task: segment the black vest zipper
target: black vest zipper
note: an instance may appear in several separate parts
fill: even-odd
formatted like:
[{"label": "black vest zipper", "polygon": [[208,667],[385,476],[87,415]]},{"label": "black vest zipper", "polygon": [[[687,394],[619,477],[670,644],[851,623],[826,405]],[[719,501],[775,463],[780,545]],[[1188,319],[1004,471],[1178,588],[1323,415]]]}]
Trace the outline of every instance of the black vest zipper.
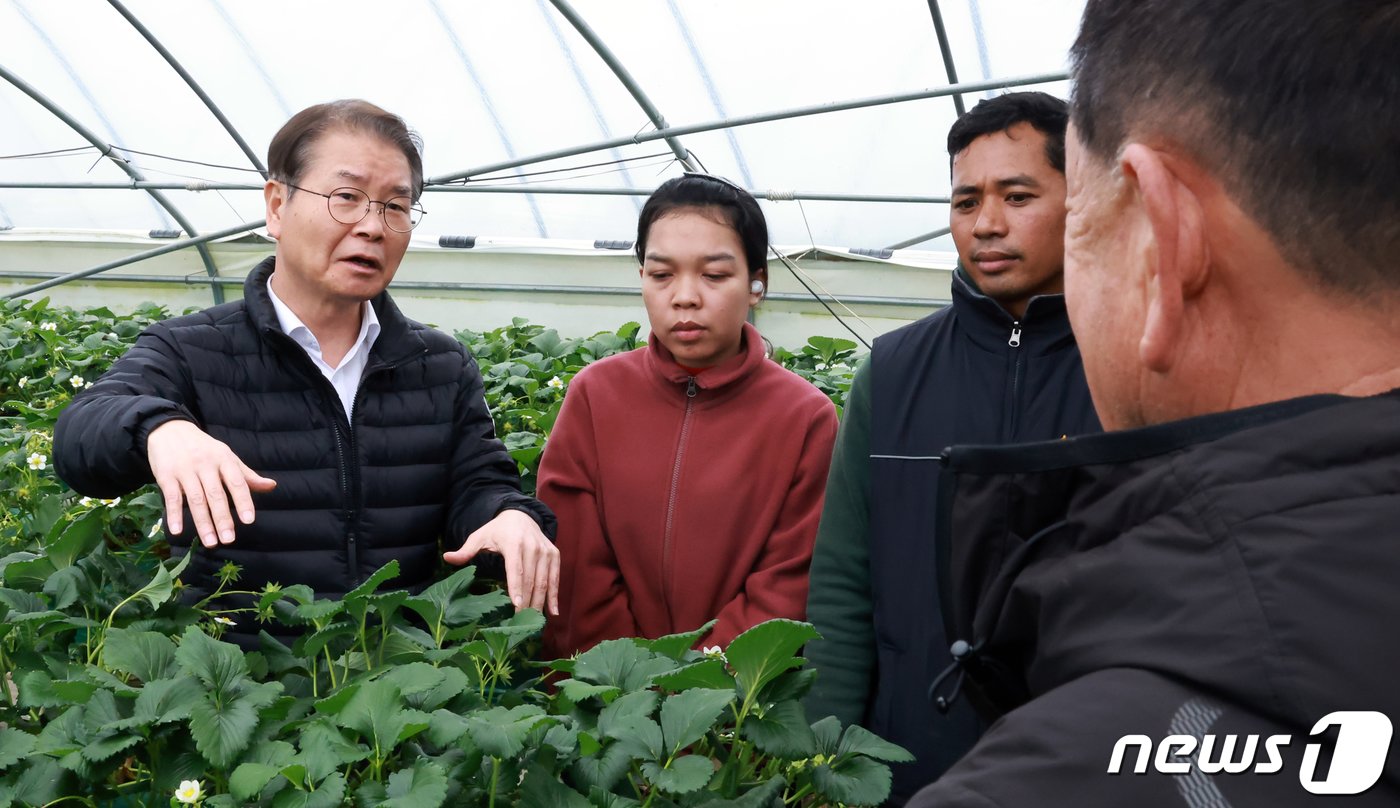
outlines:
[{"label": "black vest zipper", "polygon": [[[335,388],[315,365],[300,344],[279,329],[269,328],[265,332],[281,343],[283,350],[299,358],[292,361],[303,363],[302,370],[320,390],[328,411],[332,413],[332,430],[336,445],[339,479],[346,521],[346,537],[347,565],[351,581],[358,585],[368,577],[360,573],[357,529],[360,510],[359,482],[359,466],[353,418],[353,412],[358,410],[360,397],[366,382],[372,375],[396,368],[401,362],[367,365],[357,386],[350,413],[346,413]],[[334,417],[338,411],[344,418]]]},{"label": "black vest zipper", "polygon": [[1013,322],[1008,344],[1014,354],[1010,395],[1007,408],[1007,416],[1004,422],[1006,430],[1004,437],[1004,442],[1014,442],[1019,426],[1020,404],[1020,390],[1024,369],[1024,352],[1022,348],[1022,335],[1023,331],[1021,321],[1017,320]]},{"label": "black vest zipper", "polygon": [[[336,420],[337,448],[341,461],[341,477],[343,490],[346,494],[347,512],[347,529],[346,538],[347,556],[352,580],[357,586],[369,577],[361,573],[360,567],[358,538],[356,532],[359,522],[361,507],[361,480],[356,437],[354,414],[360,410],[360,400],[367,381],[376,374],[393,370],[400,362],[369,365],[364,370],[352,400],[351,412],[346,414],[348,454],[342,451],[340,432],[340,422]],[[339,397],[336,393],[334,403],[339,404]],[[348,462],[347,457],[354,458],[354,462]]]}]

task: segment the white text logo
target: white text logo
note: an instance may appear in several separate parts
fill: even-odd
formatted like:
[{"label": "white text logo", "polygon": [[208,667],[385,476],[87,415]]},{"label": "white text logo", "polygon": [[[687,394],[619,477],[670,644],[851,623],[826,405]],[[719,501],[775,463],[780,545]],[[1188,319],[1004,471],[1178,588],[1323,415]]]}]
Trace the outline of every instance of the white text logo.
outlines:
[{"label": "white text logo", "polygon": [[[1175,733],[1155,742],[1147,735],[1127,735],[1117,740],[1107,770],[1109,774],[1120,774],[1130,749],[1137,748],[1137,756],[1132,769],[1132,774],[1146,774],[1150,762],[1157,773],[1189,775],[1193,768],[1204,774],[1238,774],[1251,771],[1256,774],[1276,774],[1284,768],[1282,750],[1293,742],[1289,735],[1203,735],[1199,737]],[[1326,716],[1314,725],[1309,736],[1314,737],[1333,727],[1339,728],[1330,769],[1322,779],[1317,779],[1317,768],[1322,745],[1308,742],[1304,751],[1299,783],[1312,794],[1345,795],[1362,793],[1375,784],[1382,773],[1393,732],[1391,721],[1382,713],[1371,711],[1337,711]]]}]

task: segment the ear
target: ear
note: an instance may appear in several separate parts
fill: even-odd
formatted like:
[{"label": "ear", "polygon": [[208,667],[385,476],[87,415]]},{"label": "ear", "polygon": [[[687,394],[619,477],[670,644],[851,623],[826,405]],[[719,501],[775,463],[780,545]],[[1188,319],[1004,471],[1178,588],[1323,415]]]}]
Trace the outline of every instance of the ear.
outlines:
[{"label": "ear", "polygon": [[1139,350],[1144,365],[1155,372],[1166,372],[1174,364],[1185,326],[1185,304],[1201,291],[1208,273],[1208,255],[1200,203],[1194,193],[1175,172],[1173,162],[1163,153],[1145,145],[1134,143],[1126,147],[1121,158],[1121,165],[1126,181],[1135,187],[1146,216],[1152,239],[1148,268],[1149,299]]},{"label": "ear", "polygon": [[266,215],[266,225],[269,236],[275,239],[280,237],[283,209],[285,205],[287,188],[280,182],[270,180],[265,183],[264,192]]},{"label": "ear", "polygon": [[756,307],[760,304],[767,293],[768,289],[768,276],[766,268],[760,268],[752,275],[751,280],[756,280],[762,282],[764,286],[764,292],[760,293],[749,292],[749,306],[751,309]]}]

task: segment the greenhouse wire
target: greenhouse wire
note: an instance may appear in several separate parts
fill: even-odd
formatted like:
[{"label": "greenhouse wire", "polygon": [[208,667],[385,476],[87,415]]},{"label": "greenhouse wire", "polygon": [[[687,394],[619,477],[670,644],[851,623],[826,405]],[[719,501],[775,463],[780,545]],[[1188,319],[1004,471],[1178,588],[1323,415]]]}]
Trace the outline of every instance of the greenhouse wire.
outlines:
[{"label": "greenhouse wire", "polygon": [[[932,89],[802,107],[679,127],[663,127],[649,132],[640,132],[631,137],[572,147],[428,179],[428,185],[460,183],[451,190],[509,192],[523,190],[515,188],[460,185],[473,176],[507,170],[530,164],[661,139],[670,140],[681,135],[827,113],[1003,88],[1063,81],[1069,77],[1064,73],[1051,73],[983,82],[961,83]],[[169,244],[119,261],[51,279],[35,286],[4,296],[16,297],[189,246],[196,246],[204,257],[215,302],[223,302],[223,291],[205,241],[257,228],[265,223],[245,224],[206,238],[193,238]],[[111,154],[112,149],[98,140],[21,79],[0,66],[0,75],[28,94],[66,122],[133,177],[131,185],[113,183],[112,187],[141,188],[144,178],[128,164]],[[794,271],[793,275],[819,303],[863,344],[869,344],[856,332]],[[584,193],[611,194],[640,192],[630,189],[582,189]],[[754,194],[762,198],[795,199],[796,193],[771,191],[767,194]],[[227,188],[219,184],[174,185],[192,190]],[[580,189],[523,189],[531,193],[549,192],[578,193]],[[820,195],[824,199],[857,201],[854,195]],[[943,202],[947,199],[927,198],[907,198],[899,201]],[[146,190],[156,198],[165,199],[155,187]],[[905,245],[941,235],[937,231]],[[561,0],[550,0],[558,7],[569,7]],[[36,187],[60,188],[62,184],[54,183]],[[876,201],[876,197],[863,197],[860,201]],[[779,255],[779,260],[788,265],[787,257]],[[185,226],[185,232],[194,233],[193,227]],[[32,187],[12,184],[5,187]],[[896,201],[890,197],[879,201]]]},{"label": "greenhouse wire", "polygon": [[214,116],[261,175],[266,179],[268,175],[267,169],[234,126],[210,97],[193,77],[151,31],[147,28],[118,0],[108,0],[109,4],[137,30],[166,61],[175,72],[180,76]]},{"label": "greenhouse wire", "polygon": [[0,160],[10,160],[31,159],[58,156],[71,156],[95,149],[91,145],[29,153],[10,155],[0,155]]},{"label": "greenhouse wire", "polygon": [[792,262],[785,256],[780,253],[770,245],[769,249],[789,271],[792,275],[822,307],[861,343],[868,351],[872,348],[871,344],[853,328],[814,290],[794,267]]},{"label": "greenhouse wire", "polygon": [[[120,139],[117,128],[107,115],[104,106],[69,60],[64,50],[58,47],[45,30],[34,18],[24,3],[19,0],[15,0],[14,7],[24,21],[46,48],[50,55],[61,68],[86,102],[90,110],[104,129],[107,136]],[[168,215],[169,209],[153,196],[147,198],[163,228],[171,227],[171,221]],[[86,137],[90,142],[99,143],[93,137]],[[48,109],[49,104],[39,102]]]},{"label": "greenhouse wire", "polygon": [[[147,181],[128,182],[0,181],[0,189],[87,190],[120,190],[149,189],[193,191],[261,191],[264,186],[244,183],[195,182],[191,183]],[[536,187],[527,183],[508,185],[472,185],[430,186],[424,192],[447,193],[523,193],[527,194],[649,196],[656,189],[642,188],[581,187]],[[815,201],[920,204],[948,204],[951,198],[942,196],[855,194],[749,189],[749,193],[756,198],[771,201]]]},{"label": "greenhouse wire", "polygon": [[[668,151],[631,157],[622,157],[612,160],[538,171],[513,173],[499,177],[485,177],[462,179],[459,183],[497,181],[561,173],[605,166],[621,166],[625,163],[665,157],[670,162],[675,162]],[[184,158],[112,144],[106,145],[113,150],[169,161],[238,172],[260,173],[258,169]],[[66,149],[13,155],[0,155],[0,161],[77,156],[86,152],[95,152],[101,155],[101,150],[91,145]],[[146,170],[158,170],[147,166]]]},{"label": "greenhouse wire", "polygon": [[562,173],[570,171],[609,166],[620,166],[625,171],[624,163],[666,157],[668,153],[662,152],[632,157],[619,157],[610,161],[603,161],[553,169],[549,169],[532,172],[521,172],[499,177],[488,177],[464,178],[461,182],[465,184],[471,182],[482,182],[532,177]]},{"label": "greenhouse wire", "polygon": [[[127,162],[112,153],[111,147],[105,144],[94,134],[53,101],[0,64],[0,78],[4,78],[35,101],[89,142],[137,182],[144,181],[144,176]],[[146,192],[171,215],[184,231],[192,236],[198,235],[194,227],[180,211],[161,191],[152,189]],[[203,241],[193,242],[200,254],[207,273],[211,278],[218,276],[218,269]],[[211,293],[216,305],[224,301],[223,288],[217,285],[211,285]]]},{"label": "greenhouse wire", "polygon": [[[526,293],[567,295],[572,296],[617,296],[640,297],[640,289],[633,287],[540,285],[534,284],[482,284],[451,281],[419,281],[395,280],[391,288],[401,291],[411,291],[521,294]],[[243,278],[221,276],[214,279],[202,276],[136,275],[119,275],[106,278],[103,282],[151,285],[175,285],[186,287],[198,284],[215,283],[227,287],[242,287],[245,282]],[[878,307],[894,307],[939,308],[950,304],[948,300],[931,298],[864,296],[848,296],[844,299],[854,304]],[[768,293],[764,299],[787,303],[806,303],[812,301],[812,296],[805,293]],[[31,279],[44,276],[44,273],[0,270],[0,279]],[[17,293],[5,293],[0,299],[17,296]]]},{"label": "greenhouse wire", "polygon": [[[819,289],[824,294],[843,308],[850,316],[872,332],[877,331],[858,314],[847,306],[842,300],[825,288],[819,281],[807,274],[805,270],[801,270],[802,275]],[[805,210],[801,200],[797,200],[797,205],[809,238],[809,244],[814,252],[818,250]],[[788,268],[791,272],[795,266],[800,271],[800,267],[795,257],[791,259],[793,265]]]},{"label": "greenhouse wire", "polygon": [[[551,4],[563,15],[605,63],[632,96],[648,117],[657,132],[669,130],[664,118],[643,90],[607,45],[566,0],[550,0]],[[678,133],[661,136],[681,163],[690,171],[694,168],[688,151],[681,143]],[[603,146],[589,151],[604,150],[613,146]],[[525,165],[539,160],[528,160],[517,165]],[[619,146],[626,145],[624,141],[614,145]],[[472,173],[488,173],[482,171]]]},{"label": "greenhouse wire", "polygon": [[139,150],[127,147],[112,145],[113,149],[129,154],[133,154],[176,162],[241,172],[260,173],[265,179],[268,174],[261,168],[251,168],[213,163],[184,158],[172,157],[167,155]]},{"label": "greenhouse wire", "polygon": [[460,181],[477,175],[498,172],[524,165],[539,163],[622,146],[734,127],[764,123],[822,114],[1005,88],[1068,81],[1068,73],[1056,72],[988,81],[964,83],[930,89],[807,106],[688,125],[640,132],[629,137],[618,138],[541,153],[517,160],[505,161],[429,178],[424,184],[438,185]]}]

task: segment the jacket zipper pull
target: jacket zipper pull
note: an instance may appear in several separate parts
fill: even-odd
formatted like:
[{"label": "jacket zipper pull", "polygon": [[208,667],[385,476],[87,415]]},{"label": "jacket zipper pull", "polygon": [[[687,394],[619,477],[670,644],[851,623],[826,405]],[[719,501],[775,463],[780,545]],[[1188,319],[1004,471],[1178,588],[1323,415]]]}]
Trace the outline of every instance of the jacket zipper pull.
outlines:
[{"label": "jacket zipper pull", "polygon": [[698,391],[695,377],[691,376],[688,380],[686,394],[688,398],[692,398],[696,397]]},{"label": "jacket zipper pull", "polygon": [[1021,343],[1021,333],[1022,333],[1019,321],[1013,323],[1012,331],[1008,343],[1011,348],[1020,347]]}]

